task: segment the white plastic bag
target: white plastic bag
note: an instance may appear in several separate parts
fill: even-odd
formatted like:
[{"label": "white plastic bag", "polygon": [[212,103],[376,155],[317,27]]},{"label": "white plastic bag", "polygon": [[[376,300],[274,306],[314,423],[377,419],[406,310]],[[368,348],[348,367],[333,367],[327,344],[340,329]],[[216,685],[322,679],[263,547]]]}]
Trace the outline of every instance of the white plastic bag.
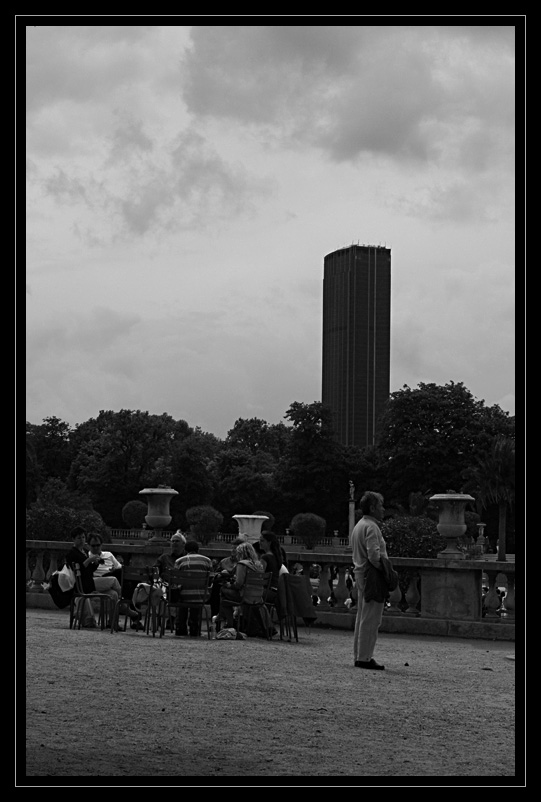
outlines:
[{"label": "white plastic bag", "polygon": [[58,573],[58,584],[60,588],[64,593],[72,589],[75,585],[76,580],[75,575],[72,569],[66,564]]}]

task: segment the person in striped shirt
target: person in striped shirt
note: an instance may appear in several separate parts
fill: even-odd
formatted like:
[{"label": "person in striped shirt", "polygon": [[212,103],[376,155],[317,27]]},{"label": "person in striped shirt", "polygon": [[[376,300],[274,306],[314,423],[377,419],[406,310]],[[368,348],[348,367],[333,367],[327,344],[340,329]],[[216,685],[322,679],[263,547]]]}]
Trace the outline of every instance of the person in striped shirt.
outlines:
[{"label": "person in striped shirt", "polygon": [[[192,570],[211,571],[212,567],[212,563],[211,559],[199,553],[199,543],[194,540],[188,540],[185,545],[185,555],[179,558],[175,562],[175,568],[182,570]],[[175,635],[182,636],[188,634],[188,625],[189,631],[191,637],[198,637],[201,632],[201,624],[202,612],[201,608],[179,608],[175,624]]]}]

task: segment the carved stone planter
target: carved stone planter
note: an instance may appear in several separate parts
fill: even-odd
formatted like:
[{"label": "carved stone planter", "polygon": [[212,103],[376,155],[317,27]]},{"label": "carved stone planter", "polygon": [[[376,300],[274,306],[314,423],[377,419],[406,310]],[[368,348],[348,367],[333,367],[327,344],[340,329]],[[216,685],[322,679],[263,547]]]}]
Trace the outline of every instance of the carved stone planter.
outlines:
[{"label": "carved stone planter", "polygon": [[258,542],[263,522],[269,520],[268,516],[254,515],[234,515],[233,518],[237,521],[239,529],[239,534],[246,534],[248,542],[252,544]]},{"label": "carved stone planter", "polygon": [[159,531],[154,533],[150,539],[151,541],[163,540],[160,530],[168,526],[172,519],[169,510],[171,499],[178,494],[177,490],[165,486],[156,488],[146,488],[138,493],[146,499],[148,507],[148,511],[145,517],[146,523],[154,529]]},{"label": "carved stone planter", "polygon": [[446,547],[443,552],[437,554],[437,558],[464,559],[466,555],[457,547],[457,540],[466,532],[467,528],[465,521],[465,509],[468,503],[474,501],[472,496],[465,494],[440,494],[432,496],[429,500],[436,503],[439,509],[439,522],[437,526],[438,532],[447,539]]}]

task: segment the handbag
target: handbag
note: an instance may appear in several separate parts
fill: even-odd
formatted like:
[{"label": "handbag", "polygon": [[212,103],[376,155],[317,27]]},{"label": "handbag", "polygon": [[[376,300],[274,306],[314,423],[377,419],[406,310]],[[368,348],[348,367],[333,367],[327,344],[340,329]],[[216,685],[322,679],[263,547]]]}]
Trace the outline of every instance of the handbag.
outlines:
[{"label": "handbag", "polygon": [[61,590],[65,592],[72,590],[75,586],[76,582],[75,575],[71,567],[66,564],[58,573],[58,584]]}]

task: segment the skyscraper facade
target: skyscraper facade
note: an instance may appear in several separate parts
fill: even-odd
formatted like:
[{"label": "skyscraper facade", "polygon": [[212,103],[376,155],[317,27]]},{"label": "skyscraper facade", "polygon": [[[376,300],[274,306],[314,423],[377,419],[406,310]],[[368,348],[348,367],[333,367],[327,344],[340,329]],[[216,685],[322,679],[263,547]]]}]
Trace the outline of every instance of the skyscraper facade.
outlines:
[{"label": "skyscraper facade", "polygon": [[374,443],[378,420],[389,397],[390,389],[390,324],[391,290],[391,250],[380,246],[353,245],[327,254],[324,259],[323,303],[322,402],[331,407],[334,428],[340,442],[345,445],[367,446]]}]

